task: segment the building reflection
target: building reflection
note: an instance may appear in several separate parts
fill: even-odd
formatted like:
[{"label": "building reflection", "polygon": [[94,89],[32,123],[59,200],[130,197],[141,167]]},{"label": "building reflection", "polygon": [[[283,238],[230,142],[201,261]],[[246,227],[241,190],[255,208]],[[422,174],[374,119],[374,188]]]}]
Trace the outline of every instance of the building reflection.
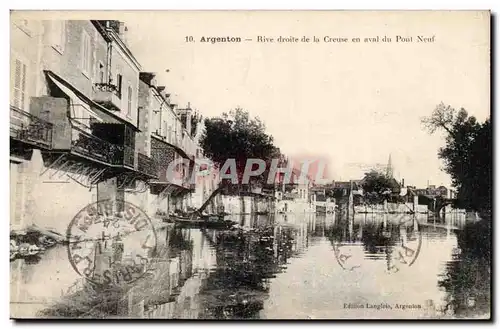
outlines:
[{"label": "building reflection", "polygon": [[[170,226],[158,233],[156,253],[150,255],[150,263],[146,272],[141,278],[129,284],[104,286],[101,282],[86,282],[70,292],[59,302],[45,309],[40,315],[52,317],[134,318],[211,319],[255,318],[263,307],[264,301],[268,297],[270,282],[277,274],[286,270],[291,258],[302,254],[316,237],[325,236],[325,219],[317,219],[313,216],[292,218],[281,216],[276,218],[264,218],[260,216],[253,216],[241,219],[242,228],[228,231],[215,230],[183,229]],[[114,246],[96,266],[96,271],[103,272],[119,263],[128,257],[121,252],[120,246]],[[114,260],[114,265],[108,261],[110,257]]]},{"label": "building reflection", "polygon": [[[80,278],[58,302],[44,309],[39,316],[52,317],[191,319],[239,319],[258,318],[270,293],[271,282],[287,269],[293,258],[301,256],[311,246],[323,241],[348,248],[335,256],[351,253],[351,260],[356,258],[379,262],[381,269],[397,264],[400,246],[415,244],[420,230],[410,219],[402,226],[399,218],[367,215],[350,217],[326,215],[305,217],[279,215],[275,217],[249,216],[240,219],[240,229],[226,231],[216,230],[182,229],[171,226],[158,232],[156,252],[151,255],[149,270],[139,279],[128,285],[105,286],[91,283]],[[480,227],[468,227],[462,231],[450,230],[445,227],[424,225],[420,233],[425,235],[427,243],[432,240],[441,247],[445,241],[453,241],[447,236],[453,234],[458,240],[453,257],[446,265],[439,280],[439,285],[446,293],[445,309],[436,311],[464,316],[489,312],[490,252],[488,231]],[[116,246],[109,255],[115,259],[128,257]],[[100,271],[104,271],[109,263],[103,261]],[[436,307],[441,307],[440,299],[435,299]],[[349,268],[355,268],[356,263],[345,264]]]},{"label": "building reflection", "polygon": [[[228,319],[257,318],[259,312],[263,307],[265,299],[268,297],[270,280],[276,277],[276,274],[285,271],[290,258],[302,253],[308,246],[308,235],[313,231],[310,225],[311,221],[295,221],[295,218],[280,216],[269,221],[267,225],[255,218],[253,224],[248,224],[252,229],[248,231],[218,231],[215,235],[214,244],[217,257],[216,267],[211,273],[201,291],[204,311],[203,318]],[[243,223],[252,222],[247,219]]]},{"label": "building reflection", "polygon": [[403,217],[387,214],[374,215],[368,214],[351,215],[349,217],[345,214],[339,213],[336,217],[335,222],[327,231],[327,235],[336,252],[337,256],[343,256],[349,258],[355,255],[356,261],[354,267],[348,266],[349,269],[358,267],[359,263],[362,259],[369,260],[386,261],[386,270],[390,271],[395,269],[396,258],[400,260],[404,263],[408,261],[402,259],[401,252],[413,255],[417,252],[418,244],[418,239],[420,239],[420,229],[416,219],[410,216]]}]

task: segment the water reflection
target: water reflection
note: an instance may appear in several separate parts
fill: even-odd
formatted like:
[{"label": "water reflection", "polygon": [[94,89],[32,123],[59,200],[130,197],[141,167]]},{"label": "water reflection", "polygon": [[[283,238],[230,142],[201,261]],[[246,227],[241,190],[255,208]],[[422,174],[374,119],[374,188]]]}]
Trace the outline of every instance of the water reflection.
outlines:
[{"label": "water reflection", "polygon": [[454,249],[451,260],[446,265],[446,269],[442,275],[438,285],[447,291],[446,304],[443,311],[458,317],[476,317],[490,314],[491,292],[491,228],[483,222],[468,224],[463,231],[457,232],[458,248]]},{"label": "water reflection", "polygon": [[[16,288],[18,292],[11,305],[17,310],[28,299],[40,306],[24,311],[36,311],[38,316],[51,317],[229,319],[260,318],[408,318],[483,315],[489,313],[489,260],[483,257],[487,242],[480,246],[470,243],[472,228],[458,230],[457,223],[450,220],[440,223],[420,218],[417,224],[413,217],[357,215],[351,218],[332,215],[322,216],[300,214],[274,217],[258,216],[243,216],[232,218],[240,224],[237,230],[215,230],[181,229],[171,226],[159,231],[157,251],[153,256],[151,269],[140,279],[128,285],[106,286],[89,283],[78,276],[67,262],[64,248],[57,247],[41,257],[38,263],[10,263],[20,275]],[[346,309],[345,304],[379,303],[420,305],[419,310],[388,310]]]}]

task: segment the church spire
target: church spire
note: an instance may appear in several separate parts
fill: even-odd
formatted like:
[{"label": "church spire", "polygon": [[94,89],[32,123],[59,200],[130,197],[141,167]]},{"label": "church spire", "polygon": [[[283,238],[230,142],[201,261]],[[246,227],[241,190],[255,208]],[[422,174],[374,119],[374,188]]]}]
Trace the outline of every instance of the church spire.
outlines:
[{"label": "church spire", "polygon": [[389,178],[393,178],[393,168],[392,163],[391,154],[389,154],[388,165],[387,163],[386,172],[386,176]]}]

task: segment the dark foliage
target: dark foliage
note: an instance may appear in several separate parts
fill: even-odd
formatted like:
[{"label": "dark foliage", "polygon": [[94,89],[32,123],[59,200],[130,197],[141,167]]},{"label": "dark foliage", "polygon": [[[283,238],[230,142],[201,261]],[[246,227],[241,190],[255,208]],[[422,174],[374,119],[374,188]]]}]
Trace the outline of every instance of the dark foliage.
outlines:
[{"label": "dark foliage", "polygon": [[481,221],[476,223],[470,223],[462,230],[458,232],[457,237],[458,247],[453,256],[453,260],[447,263],[445,269],[444,273],[438,282],[439,286],[445,289],[447,293],[447,300],[446,310],[451,310],[457,317],[469,317],[491,315],[491,229],[489,221]]},{"label": "dark foliage", "polygon": [[[261,159],[265,161],[268,169],[272,159],[279,156],[279,150],[273,143],[273,137],[267,134],[263,122],[258,118],[250,118],[248,112],[238,108],[228,113],[223,113],[221,117],[211,118],[205,119],[205,131],[200,141],[202,147],[206,156],[216,163],[220,169],[228,159],[235,159],[238,178],[240,184],[245,167],[247,159],[252,158]],[[263,174],[256,178],[255,181],[263,182],[267,180],[267,169]]]},{"label": "dark foliage", "polygon": [[390,199],[391,195],[391,192],[395,186],[394,185],[392,179],[381,173],[377,171],[373,170],[365,174],[363,181],[362,186],[364,193],[364,198],[365,202],[375,204],[382,202],[386,199]]},{"label": "dark foliage", "polygon": [[364,191],[370,193],[375,192],[379,194],[383,193],[387,191],[391,191],[393,187],[390,178],[383,174],[379,172],[373,170],[367,173],[366,172],[363,182],[362,186]]},{"label": "dark foliage", "polygon": [[490,211],[491,207],[492,179],[492,139],[491,124],[489,119],[483,123],[479,123],[474,116],[469,116],[466,110],[462,108],[458,111],[441,103],[436,108],[430,116],[422,120],[428,130],[432,133],[438,130],[443,130],[446,134],[446,145],[440,149],[438,155],[445,162],[444,171],[451,176],[453,186],[457,189],[459,202],[470,209],[480,211]]}]

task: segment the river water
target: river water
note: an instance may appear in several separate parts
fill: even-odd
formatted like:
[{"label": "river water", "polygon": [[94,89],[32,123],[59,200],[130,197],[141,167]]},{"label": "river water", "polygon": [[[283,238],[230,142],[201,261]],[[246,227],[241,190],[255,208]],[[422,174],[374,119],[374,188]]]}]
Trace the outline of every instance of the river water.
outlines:
[{"label": "river water", "polygon": [[458,216],[437,220],[409,215],[387,215],[358,214],[350,218],[333,215],[298,214],[269,216],[242,216],[231,218],[240,224],[237,230],[216,230],[182,229],[171,226],[156,231],[157,249],[151,261],[148,274],[128,284],[112,285],[105,288],[90,284],[78,274],[70,264],[66,245],[52,248],[38,258],[11,261],[11,316],[18,317],[164,318],[187,319],[377,319],[489,317],[490,312],[490,278],[489,251],[477,246],[474,236],[485,236],[473,225],[466,225],[465,218]]}]

